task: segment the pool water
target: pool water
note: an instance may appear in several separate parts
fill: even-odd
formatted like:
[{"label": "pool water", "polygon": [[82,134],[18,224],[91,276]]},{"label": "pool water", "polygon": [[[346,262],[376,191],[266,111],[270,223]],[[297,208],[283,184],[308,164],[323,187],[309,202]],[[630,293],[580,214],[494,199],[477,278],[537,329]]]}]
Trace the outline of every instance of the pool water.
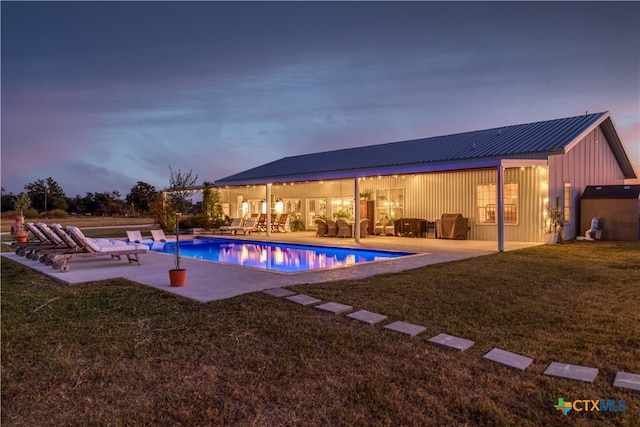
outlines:
[{"label": "pool water", "polygon": [[[230,239],[206,238],[180,242],[180,254],[184,257],[188,257],[282,272],[288,273],[337,267],[413,255],[413,253],[343,248],[320,246],[273,243],[254,241],[241,241]],[[168,242],[164,244],[151,246],[151,250],[166,253],[175,253],[175,242]]]}]

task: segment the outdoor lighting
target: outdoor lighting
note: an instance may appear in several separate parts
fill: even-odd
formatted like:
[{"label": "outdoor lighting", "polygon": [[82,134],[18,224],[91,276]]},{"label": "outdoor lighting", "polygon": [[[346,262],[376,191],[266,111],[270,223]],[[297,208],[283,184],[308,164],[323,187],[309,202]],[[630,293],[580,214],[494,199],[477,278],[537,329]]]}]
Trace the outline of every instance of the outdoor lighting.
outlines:
[{"label": "outdoor lighting", "polygon": [[281,214],[283,211],[283,209],[284,205],[282,199],[277,199],[275,205],[275,210],[277,214]]}]

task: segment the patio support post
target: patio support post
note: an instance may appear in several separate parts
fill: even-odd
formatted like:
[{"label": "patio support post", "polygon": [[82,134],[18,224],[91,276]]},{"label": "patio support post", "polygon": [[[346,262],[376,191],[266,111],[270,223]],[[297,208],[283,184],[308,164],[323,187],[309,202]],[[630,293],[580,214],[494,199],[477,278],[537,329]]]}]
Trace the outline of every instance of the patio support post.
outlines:
[{"label": "patio support post", "polygon": [[267,182],[266,187],[265,193],[266,199],[265,197],[267,209],[266,210],[266,235],[269,236],[271,235],[271,188],[272,184]]},{"label": "patio support post", "polygon": [[501,161],[497,168],[497,216],[498,238],[498,248],[499,252],[504,252],[504,167]]},{"label": "patio support post", "polygon": [[354,236],[356,242],[360,242],[360,215],[359,192],[359,178],[354,176],[354,217],[355,215],[354,222],[354,228],[353,232]]}]

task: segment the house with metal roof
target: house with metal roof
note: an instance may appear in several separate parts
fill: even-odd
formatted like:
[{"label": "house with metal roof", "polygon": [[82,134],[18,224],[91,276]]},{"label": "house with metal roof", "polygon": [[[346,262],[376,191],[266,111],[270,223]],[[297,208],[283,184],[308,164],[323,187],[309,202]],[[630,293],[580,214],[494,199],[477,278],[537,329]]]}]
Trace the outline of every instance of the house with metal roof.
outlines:
[{"label": "house with metal roof", "polygon": [[[469,220],[468,239],[498,241],[499,250],[504,250],[504,241],[541,242],[550,207],[562,210],[565,240],[579,235],[579,197],[588,185],[619,185],[637,177],[610,114],[603,112],[580,116],[434,137],[286,157],[215,181],[220,190],[224,209],[231,217],[263,212],[272,220],[272,216],[281,212],[299,214],[307,229],[313,229],[317,217],[330,218],[338,212],[351,212],[356,222],[365,217],[377,222],[383,219],[416,218],[435,221],[445,214],[459,213]],[[359,240],[358,226],[354,237]]]}]

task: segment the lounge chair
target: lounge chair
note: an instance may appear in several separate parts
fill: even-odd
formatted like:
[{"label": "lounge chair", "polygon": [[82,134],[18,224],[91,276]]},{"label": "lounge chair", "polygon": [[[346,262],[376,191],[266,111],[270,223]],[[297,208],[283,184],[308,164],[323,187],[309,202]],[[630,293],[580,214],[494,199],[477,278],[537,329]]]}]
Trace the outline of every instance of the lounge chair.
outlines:
[{"label": "lounge chair", "polygon": [[131,243],[138,243],[149,244],[153,242],[153,239],[144,239],[140,231],[136,230],[137,231],[126,231],[128,238],[128,242]]},{"label": "lounge chair", "polygon": [[238,227],[234,227],[232,230],[234,234],[236,234],[240,232],[244,235],[249,234],[252,232],[258,232],[260,231],[256,228],[258,219],[257,217],[251,217],[246,220],[243,225],[242,225]]},{"label": "lounge chair", "polygon": [[95,239],[87,238],[78,227],[72,226],[67,226],[63,231],[60,226],[55,228],[61,238],[71,246],[75,243],[74,252],[51,254],[52,267],[66,273],[69,270],[68,261],[73,258],[79,257],[83,258],[88,257],[108,256],[120,260],[121,256],[125,255],[130,263],[135,262],[140,265],[139,255],[148,252],[148,246],[141,244],[131,244],[121,241],[112,241],[104,239]]},{"label": "lounge chair", "polygon": [[279,217],[277,221],[272,224],[271,231],[274,232],[286,232],[288,228],[288,215],[290,214],[284,213],[279,215]]},{"label": "lounge chair", "polygon": [[326,236],[329,237],[336,237],[336,236],[338,232],[338,226],[336,222],[330,219],[326,220],[327,226],[327,231]]},{"label": "lounge chair", "polygon": [[226,233],[232,234],[236,232],[235,231],[234,229],[242,226],[243,219],[241,218],[233,218],[231,224],[227,226],[220,226],[217,231],[221,234]]},{"label": "lounge chair", "polygon": [[266,222],[267,218],[266,214],[260,214],[260,215],[256,224],[256,228],[258,232],[258,233],[262,231],[266,232],[267,230],[267,226]]},{"label": "lounge chair", "polygon": [[336,222],[338,229],[338,231],[336,237],[352,237],[352,224],[347,223],[345,220],[340,219],[336,221]]},{"label": "lounge chair", "polygon": [[164,231],[161,229],[157,229],[155,230],[151,230],[152,238],[153,242],[161,242],[163,243],[167,241]]},{"label": "lounge chair", "polygon": [[57,253],[66,253],[75,251],[76,244],[71,241],[71,245],[60,237],[59,233],[55,229],[61,226],[57,224],[51,224],[51,227],[44,223],[40,222],[35,226],[47,239],[51,243],[51,247],[43,247],[38,249],[36,254],[31,253],[31,259],[39,261],[47,265],[51,265],[50,256]]},{"label": "lounge chair", "polygon": [[318,219],[315,221],[317,226],[317,231],[316,236],[320,236],[322,237],[326,236],[328,231],[328,227],[327,223],[324,220]]},{"label": "lounge chair", "polygon": [[29,259],[31,259],[31,254],[37,252],[38,248],[43,249],[41,248],[49,247],[54,244],[31,222],[24,223],[24,226],[27,230],[31,232],[32,238],[25,242],[16,242],[12,243],[12,247],[15,248],[15,253],[20,256],[25,256]]}]

